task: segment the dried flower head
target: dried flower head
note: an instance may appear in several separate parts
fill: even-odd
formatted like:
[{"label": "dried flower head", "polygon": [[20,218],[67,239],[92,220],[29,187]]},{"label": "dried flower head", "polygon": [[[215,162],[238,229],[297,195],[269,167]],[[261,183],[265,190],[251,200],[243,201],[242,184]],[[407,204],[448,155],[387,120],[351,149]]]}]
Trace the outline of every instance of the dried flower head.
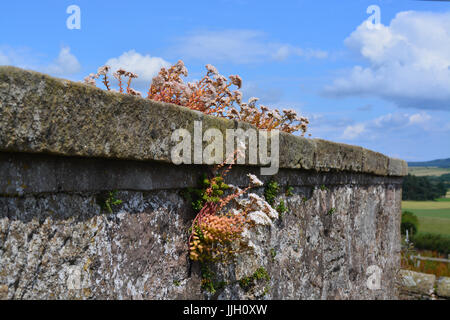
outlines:
[{"label": "dried flower head", "polygon": [[241,92],[237,90],[235,92],[234,90],[233,96],[234,94],[234,98],[237,103],[237,104],[241,104],[242,103],[242,99],[243,95],[242,92]]},{"label": "dried flower head", "polygon": [[95,76],[94,78],[93,74],[89,74],[91,75],[85,77],[84,79],[84,83],[92,86],[96,86]]},{"label": "dried flower head", "polygon": [[126,72],[125,75],[126,77],[133,78],[138,78],[138,75],[132,72]]},{"label": "dried flower head", "polygon": [[250,106],[254,107],[256,104],[256,103],[259,99],[260,98],[252,97],[248,100],[248,106]]},{"label": "dried flower head", "polygon": [[229,76],[229,78],[230,79],[232,84],[236,86],[240,89],[242,85],[242,78],[241,80],[240,76],[236,75],[233,75]]},{"label": "dried flower head", "polygon": [[269,112],[269,108],[263,105],[260,105],[260,108],[263,113],[267,112],[268,110]]},{"label": "dried flower head", "polygon": [[142,96],[142,94],[138,91],[134,89],[130,88],[128,92],[129,94],[137,96]]},{"label": "dried flower head", "polygon": [[174,67],[176,72],[185,76],[186,77],[188,76],[188,72],[186,67],[185,66],[183,61],[181,60],[180,59]]},{"label": "dried flower head", "polygon": [[126,75],[127,73],[127,71],[121,68],[119,68],[116,72],[116,74],[120,76],[122,75]]},{"label": "dried flower head", "polygon": [[207,64],[206,67],[208,73],[212,75],[217,75],[219,74],[217,69],[213,66],[211,64]]},{"label": "dried flower head", "polygon": [[110,66],[104,65],[106,66],[103,66],[99,68],[98,67],[97,75],[106,75],[110,70]]},{"label": "dried flower head", "polygon": [[250,185],[255,187],[259,187],[263,186],[263,182],[256,177],[256,176],[252,174],[248,174],[247,176],[249,177],[250,181]]}]

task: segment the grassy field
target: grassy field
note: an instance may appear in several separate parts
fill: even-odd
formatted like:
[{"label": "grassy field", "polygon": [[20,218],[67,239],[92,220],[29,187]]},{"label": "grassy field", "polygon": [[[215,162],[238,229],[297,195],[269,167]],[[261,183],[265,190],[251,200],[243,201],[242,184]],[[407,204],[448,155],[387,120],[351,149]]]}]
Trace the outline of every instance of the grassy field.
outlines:
[{"label": "grassy field", "polygon": [[439,176],[445,174],[450,173],[450,168],[427,167],[426,167],[408,167],[408,173],[409,173],[416,176]]},{"label": "grassy field", "polygon": [[419,222],[419,232],[436,233],[450,235],[450,198],[444,198],[437,201],[402,201],[402,211],[410,211],[414,213],[418,218]]}]

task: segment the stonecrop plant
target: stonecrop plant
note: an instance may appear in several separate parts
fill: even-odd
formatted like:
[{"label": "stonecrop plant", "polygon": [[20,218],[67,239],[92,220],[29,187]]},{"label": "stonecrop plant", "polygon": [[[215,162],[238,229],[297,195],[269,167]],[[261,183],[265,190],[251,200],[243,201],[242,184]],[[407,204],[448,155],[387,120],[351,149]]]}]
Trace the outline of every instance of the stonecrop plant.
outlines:
[{"label": "stonecrop plant", "polygon": [[262,186],[262,183],[256,176],[249,174],[250,183],[246,188],[242,189],[236,188],[228,195],[224,197],[224,191],[231,187],[224,183],[224,178],[232,167],[223,168],[222,164],[215,168],[213,177],[209,179],[205,178],[203,183],[206,187],[202,193],[201,199],[202,207],[192,222],[191,231],[188,242],[189,246],[189,256],[191,260],[203,262],[224,262],[229,261],[237,254],[246,250],[246,244],[243,240],[242,234],[245,228],[251,228],[253,224],[247,216],[251,207],[239,206],[235,206],[230,208],[229,203],[247,192],[250,188]]},{"label": "stonecrop plant", "polygon": [[[183,77],[188,77],[188,72],[182,60],[169,68],[161,68],[158,75],[154,77],[148,91],[147,98],[157,101],[172,103],[215,116],[247,122],[255,126],[259,129],[270,130],[276,129],[289,133],[300,131],[302,136],[306,134],[309,121],[306,117],[298,116],[295,110],[283,108],[282,112],[277,109],[270,109],[263,105],[257,105],[258,98],[251,97],[246,103],[242,101],[242,92],[238,90],[242,88],[242,78],[237,75],[232,75],[227,78],[219,73],[215,67],[210,64],[206,65],[207,73],[200,81],[184,83]],[[131,81],[139,76],[121,68],[113,73],[113,77],[117,80],[120,93],[142,96],[142,94],[131,87]],[[117,91],[112,88],[108,76],[111,70],[110,66],[101,66],[96,74],[91,74],[84,79],[85,84],[96,86],[96,80],[100,78],[107,91]]]}]

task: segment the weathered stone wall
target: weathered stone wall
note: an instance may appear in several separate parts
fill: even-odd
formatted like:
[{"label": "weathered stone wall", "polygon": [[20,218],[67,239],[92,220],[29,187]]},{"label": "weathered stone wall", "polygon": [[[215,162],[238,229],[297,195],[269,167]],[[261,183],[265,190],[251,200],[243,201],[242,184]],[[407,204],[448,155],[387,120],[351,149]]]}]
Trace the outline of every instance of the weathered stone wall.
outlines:
[{"label": "weathered stone wall", "polygon": [[[245,236],[252,250],[239,256],[233,264],[212,266],[216,280],[227,282],[214,294],[202,292],[200,264],[188,260],[187,237],[194,213],[182,195],[185,188],[195,186],[199,176],[210,168],[199,165],[174,165],[170,163],[171,133],[176,128],[192,128],[192,120],[202,120],[204,130],[209,127],[223,129],[250,126],[246,124],[209,117],[180,107],[113,93],[19,69],[0,67],[0,297],[10,299],[64,299],[68,298],[97,299],[391,299],[398,298],[396,275],[399,267],[401,183],[407,168],[404,162],[362,148],[284,134],[280,136],[280,171],[274,177],[261,177],[264,181],[275,180],[282,186],[275,203],[284,200],[288,211],[281,215],[270,208],[258,216],[255,228],[247,231]],[[227,180],[235,186],[247,186],[246,173],[259,173],[259,166],[234,166]],[[377,266],[381,271],[380,289],[371,289],[367,286],[369,266]],[[250,288],[242,288],[238,281],[250,277],[261,267],[268,272],[269,278],[255,280]],[[116,197],[123,201],[110,212],[102,206],[111,190],[118,190]],[[264,186],[253,191],[263,197]],[[287,187],[292,187],[292,194],[286,194]]]},{"label": "weathered stone wall", "polygon": [[410,300],[446,300],[450,299],[450,277],[436,277],[435,275],[416,272],[409,270],[401,270],[399,274],[401,279],[400,296],[401,299]]}]

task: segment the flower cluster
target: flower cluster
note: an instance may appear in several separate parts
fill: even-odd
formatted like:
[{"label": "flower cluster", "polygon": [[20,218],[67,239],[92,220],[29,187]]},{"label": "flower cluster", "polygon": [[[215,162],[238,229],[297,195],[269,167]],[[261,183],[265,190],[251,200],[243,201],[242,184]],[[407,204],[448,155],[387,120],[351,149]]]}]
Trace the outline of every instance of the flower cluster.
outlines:
[{"label": "flower cluster", "polygon": [[252,174],[249,174],[247,175],[250,181],[250,185],[255,187],[259,187],[263,186],[263,182],[259,180],[256,176]]},{"label": "flower cluster", "polygon": [[[134,73],[126,71],[121,68],[113,73],[114,78],[118,81],[119,92],[122,93],[126,92],[128,94],[139,96],[141,96],[141,93],[131,88],[131,80],[139,77]],[[84,78],[84,82],[89,85],[96,86],[96,79],[102,78],[102,82],[105,87],[108,91],[117,91],[113,89],[112,90],[108,77],[111,68],[108,66],[103,66],[98,69],[96,74],[92,73]],[[127,85],[124,91],[124,81],[126,81]],[[128,80],[125,79],[128,78]]]},{"label": "flower cluster", "polygon": [[217,214],[217,207],[210,203],[205,205],[204,209],[200,212],[201,216],[196,222],[190,243],[190,260],[207,261],[225,261],[236,254],[242,251],[243,246],[241,245],[242,233],[249,221],[246,217],[246,212],[233,212],[231,211],[227,214]]},{"label": "flower cluster", "polygon": [[[200,81],[184,83],[183,77],[188,77],[188,72],[182,60],[169,68],[162,68],[157,76],[153,78],[147,98],[153,100],[176,104],[211,115],[247,122],[260,129],[269,130],[277,129],[281,131],[291,133],[300,131],[303,136],[306,132],[309,123],[308,119],[297,115],[296,111],[284,109],[280,111],[276,109],[272,110],[263,105],[257,105],[258,98],[251,98],[246,102],[242,101],[242,92],[238,90],[242,87],[242,79],[237,75],[232,75],[227,78],[219,73],[213,65],[206,65],[207,73]],[[113,74],[119,84],[119,92],[141,96],[139,92],[130,87],[132,79],[137,78],[136,74],[120,69]],[[91,74],[84,79],[87,84],[95,85],[98,78],[102,76],[102,82],[108,90],[111,90],[107,75],[111,68],[103,65],[96,74]],[[126,90],[123,89],[124,78],[128,78]]]},{"label": "flower cluster", "polygon": [[[229,186],[224,187],[223,181],[225,176],[231,167],[231,164],[226,170],[212,178],[206,180],[209,184],[204,193],[203,199],[205,199],[203,206],[193,221],[191,229],[191,234],[188,241],[191,260],[204,262],[219,261],[223,262],[228,260],[238,253],[245,251],[247,248],[246,241],[242,236],[244,229],[252,227],[253,223],[249,216],[251,206],[244,206],[240,205],[236,208],[229,208],[228,204],[233,200],[235,200],[248,191],[251,187],[259,187],[263,185],[262,183],[256,176],[249,174],[250,182],[249,186],[243,189],[236,188],[227,196],[223,196],[217,197],[218,190],[228,189]],[[217,170],[224,166],[217,166]]]},{"label": "flower cluster", "polygon": [[239,111],[233,108],[231,109],[229,118],[244,121],[253,124],[258,128],[267,130],[278,129],[285,132],[292,133],[301,130],[302,136],[306,133],[309,122],[307,118],[298,116],[295,110],[285,109],[281,112],[277,109],[272,110],[262,104],[257,108],[256,103],[259,99],[254,97],[249,99],[247,103],[241,103]]},{"label": "flower cluster", "polygon": [[173,103],[179,105],[185,106],[191,93],[191,89],[190,86],[185,84],[181,77],[182,76],[188,76],[187,70],[182,61],[179,62],[168,69],[162,68],[157,76],[153,78],[153,80],[149,90],[147,98],[152,100]]}]

